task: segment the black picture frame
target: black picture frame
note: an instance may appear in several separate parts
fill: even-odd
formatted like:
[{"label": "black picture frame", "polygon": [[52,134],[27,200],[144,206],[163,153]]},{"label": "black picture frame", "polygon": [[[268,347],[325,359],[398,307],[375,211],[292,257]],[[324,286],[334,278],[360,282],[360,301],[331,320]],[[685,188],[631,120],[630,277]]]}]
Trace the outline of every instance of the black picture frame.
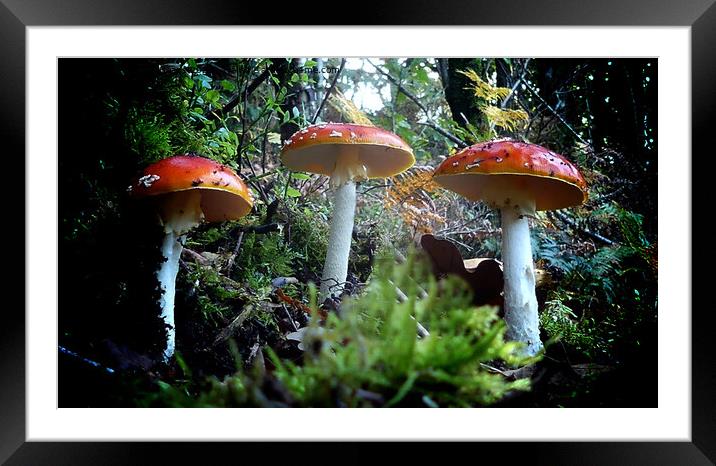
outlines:
[{"label": "black picture frame", "polygon": [[[299,23],[331,25],[345,24],[450,25],[691,26],[692,101],[692,154],[671,154],[675,163],[708,163],[714,152],[710,141],[716,105],[716,56],[712,48],[716,43],[716,6],[713,0],[606,0],[583,2],[564,0],[511,0],[508,7],[499,2],[446,0],[436,3],[402,0],[391,3],[372,1],[353,4],[341,13],[338,5],[309,8],[287,4],[278,7],[267,2],[216,0],[205,4],[186,0],[125,0],[121,1],[93,0],[0,0],[0,47],[2,51],[0,97],[0,134],[9,160],[2,166],[16,174],[24,171],[25,135],[25,34],[27,26],[114,25],[257,25],[262,24],[291,25]],[[0,336],[0,458],[10,464],[142,464],[160,460],[165,463],[183,463],[196,455],[202,463],[222,461],[223,457],[244,462],[254,455],[271,454],[275,446],[266,444],[201,443],[25,442],[25,324],[24,307],[5,299]],[[692,442],[523,442],[510,445],[460,444],[464,454],[494,451],[503,462],[529,461],[533,464],[714,464],[716,460],[716,352],[710,344],[714,337],[713,305],[705,302],[697,306],[698,289],[709,289],[703,284],[712,273],[701,275],[692,267],[692,295],[684,297],[684,308],[672,311],[692,314]],[[294,458],[319,459],[318,455],[338,461],[348,456],[372,458],[373,445],[358,444],[342,445],[327,456],[326,446],[291,444],[285,449]],[[709,186],[708,170],[692,170],[692,224],[710,215],[709,209],[700,209],[699,198],[708,192],[698,186]],[[456,447],[452,445],[436,449],[427,446],[404,448],[402,462],[413,456]],[[693,245],[706,244],[707,229],[690,225]],[[15,223],[24,238],[24,223]],[[22,212],[14,218],[25,218]]]}]

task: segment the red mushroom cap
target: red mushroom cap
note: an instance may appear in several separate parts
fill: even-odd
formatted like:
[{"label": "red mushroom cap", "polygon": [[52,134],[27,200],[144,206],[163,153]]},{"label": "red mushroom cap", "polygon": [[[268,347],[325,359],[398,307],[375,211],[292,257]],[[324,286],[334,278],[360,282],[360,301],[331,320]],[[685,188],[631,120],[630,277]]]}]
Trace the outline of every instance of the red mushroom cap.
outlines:
[{"label": "red mushroom cap", "polygon": [[142,175],[130,186],[129,190],[133,196],[140,197],[166,195],[176,192],[190,190],[201,190],[202,195],[201,206],[206,221],[213,222],[237,219],[247,214],[253,206],[253,199],[247,186],[232,169],[207,158],[189,155],[179,155],[166,158],[148,166],[144,170]]},{"label": "red mushroom cap", "polygon": [[502,140],[475,144],[462,150],[443,161],[435,170],[433,176],[438,184],[471,200],[482,200],[500,205],[504,202],[501,198],[506,188],[518,189],[535,200],[536,210],[554,210],[582,204],[588,197],[586,182],[575,166],[563,156],[538,145],[508,140]]},{"label": "red mushroom cap", "polygon": [[356,124],[340,123],[325,123],[307,127],[294,133],[286,142],[281,153],[282,161],[289,169],[331,176],[338,156],[335,145],[354,145],[359,147],[359,159],[366,168],[368,178],[382,178],[392,176],[405,170],[414,164],[415,160],[412,150],[400,137],[393,133],[377,127]]}]

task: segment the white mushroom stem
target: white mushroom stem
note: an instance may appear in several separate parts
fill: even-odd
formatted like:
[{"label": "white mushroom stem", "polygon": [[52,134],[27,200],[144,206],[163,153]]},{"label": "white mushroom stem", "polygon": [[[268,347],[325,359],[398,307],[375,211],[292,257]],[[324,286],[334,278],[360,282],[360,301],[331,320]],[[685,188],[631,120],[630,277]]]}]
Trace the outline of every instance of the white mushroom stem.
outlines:
[{"label": "white mushroom stem", "polygon": [[160,315],[167,327],[167,338],[163,354],[165,362],[170,360],[175,350],[175,327],[174,308],[176,279],[179,267],[179,261],[183,247],[186,232],[200,224],[204,216],[200,205],[201,195],[198,190],[189,190],[167,195],[163,201],[161,212],[165,234],[162,246],[162,254],[166,260],[161,265],[156,273],[162,292],[159,302],[161,310]]},{"label": "white mushroom stem", "polygon": [[331,186],[335,188],[333,203],[333,212],[331,220],[329,242],[320,287],[320,299],[322,303],[326,298],[340,295],[346,282],[356,203],[356,180],[365,179],[367,174],[366,168],[361,164],[357,151],[353,146],[345,145],[340,148],[341,152],[338,157],[334,171],[331,177]]},{"label": "white mushroom stem", "polygon": [[159,301],[161,310],[161,317],[166,325],[167,337],[163,354],[166,362],[174,355],[175,346],[175,330],[174,309],[175,287],[176,278],[179,267],[179,260],[183,247],[183,242],[184,236],[178,237],[174,232],[170,230],[165,235],[162,246],[162,254],[166,260],[161,266],[156,274],[162,290],[162,294]]},{"label": "white mushroom stem", "polygon": [[539,352],[543,348],[540,339],[538,310],[535,289],[535,277],[528,220],[528,216],[534,215],[535,205],[534,201],[521,200],[510,205],[505,205],[501,207],[502,225],[502,253],[504,281],[504,308],[507,327],[506,337],[510,340],[526,343],[526,354],[532,356]]}]

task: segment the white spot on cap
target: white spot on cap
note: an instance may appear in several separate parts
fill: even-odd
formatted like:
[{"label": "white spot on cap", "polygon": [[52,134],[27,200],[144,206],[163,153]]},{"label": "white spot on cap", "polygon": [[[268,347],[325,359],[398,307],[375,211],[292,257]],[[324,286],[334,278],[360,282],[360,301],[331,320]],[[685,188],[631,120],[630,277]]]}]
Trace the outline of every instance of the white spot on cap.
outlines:
[{"label": "white spot on cap", "polygon": [[150,174],[151,175],[146,175],[139,178],[138,183],[144,185],[144,187],[149,188],[155,182],[160,179],[160,175],[156,175]]},{"label": "white spot on cap", "polygon": [[453,168],[454,167],[457,167],[459,165],[459,161],[456,161],[452,163]]},{"label": "white spot on cap", "polygon": [[310,139],[315,139],[317,136],[317,132],[316,134],[315,132],[311,134]]},{"label": "white spot on cap", "polygon": [[352,131],[351,130],[350,135],[351,139],[355,139],[357,137],[355,133]]},{"label": "white spot on cap", "polygon": [[308,131],[308,129],[303,129],[302,131],[301,129],[301,134],[306,134]]},{"label": "white spot on cap", "polygon": [[300,135],[299,140],[303,140],[303,136],[301,136]]},{"label": "white spot on cap", "polygon": [[342,133],[334,130],[332,130],[332,131],[329,135],[329,137],[342,137]]}]

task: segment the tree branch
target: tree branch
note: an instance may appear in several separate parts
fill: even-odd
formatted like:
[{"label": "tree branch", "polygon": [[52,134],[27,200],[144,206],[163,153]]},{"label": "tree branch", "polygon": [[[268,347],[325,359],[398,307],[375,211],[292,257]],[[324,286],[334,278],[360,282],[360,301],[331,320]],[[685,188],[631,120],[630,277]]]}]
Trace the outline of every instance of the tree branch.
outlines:
[{"label": "tree branch", "polygon": [[518,83],[523,83],[530,92],[561,122],[575,137],[587,147],[591,147],[591,145],[578,134],[561,115],[542,98],[539,94],[527,81],[523,79],[523,76],[519,76]]},{"label": "tree branch", "polygon": [[565,223],[579,232],[593,239],[601,242],[607,245],[611,246],[616,244],[616,242],[597,233],[592,232],[580,226],[574,221],[570,219],[564,214],[558,211],[555,211],[547,213],[552,214],[561,221]]},{"label": "tree branch", "polygon": [[276,65],[273,63],[267,68],[257,77],[242,91],[237,93],[225,106],[209,115],[208,120],[212,121],[217,120],[220,116],[222,117],[235,108],[241,101],[246,99],[250,95],[276,70]]},{"label": "tree branch", "polygon": [[343,58],[340,65],[338,70],[335,75],[331,84],[324,96],[319,107],[311,120],[311,124],[315,124],[316,121],[336,85],[338,79],[343,69],[346,62],[346,58]]},{"label": "tree branch", "polygon": [[438,126],[434,123],[429,121],[427,122],[419,122],[418,124],[429,127],[450,140],[456,144],[461,148],[467,147],[469,145],[461,139]]},{"label": "tree branch", "polygon": [[244,234],[244,231],[240,231],[237,240],[235,247],[232,253],[227,262],[226,268],[226,272],[227,276],[230,275],[232,269],[242,243],[243,238]]},{"label": "tree branch", "polygon": [[501,108],[505,108],[513,96],[518,86],[523,79],[527,71],[531,58],[527,58],[524,63],[522,71],[519,76],[511,88],[509,93],[501,103]]},{"label": "tree branch", "polygon": [[425,115],[427,122],[419,123],[420,124],[431,128],[440,134],[449,139],[461,148],[469,146],[469,144],[446,130],[440,127],[431,120],[429,113],[425,106],[419,101],[420,100],[401,85],[395,78],[374,64],[369,60],[367,60],[376,70],[395,86],[402,93],[417,105]]}]

